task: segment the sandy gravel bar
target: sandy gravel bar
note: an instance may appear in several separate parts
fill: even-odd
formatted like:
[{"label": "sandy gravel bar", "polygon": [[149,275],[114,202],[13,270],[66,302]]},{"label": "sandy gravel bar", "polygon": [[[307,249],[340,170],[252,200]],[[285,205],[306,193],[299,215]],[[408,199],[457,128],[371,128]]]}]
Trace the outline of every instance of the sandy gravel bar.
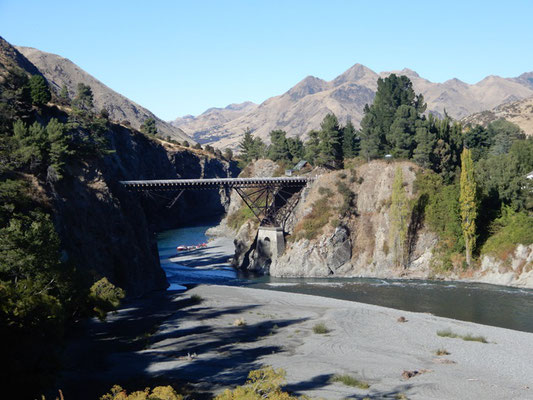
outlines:
[{"label": "sandy gravel bar", "polygon": [[[234,368],[208,368],[211,382],[223,383],[227,377],[242,369],[248,370],[264,363],[287,370],[288,384],[286,390],[310,396],[337,399],[348,397],[392,398],[402,394],[412,399],[533,399],[533,334],[443,318],[430,315],[395,310],[382,307],[314,296],[254,289],[217,286],[199,286],[189,291],[187,295],[200,295],[205,301],[190,310],[191,314],[187,320],[170,321],[162,326],[159,334],[172,336],[159,342],[147,351],[157,354],[164,355],[177,350],[196,353],[197,359],[157,362],[149,367],[150,371],[192,370],[204,375],[194,367],[211,364],[223,366],[227,358],[239,365]],[[352,374],[371,385],[369,389],[352,388],[339,383],[328,383],[332,374]],[[438,337],[437,331],[448,329],[462,335],[470,334],[485,337],[489,344],[455,338]],[[312,327],[322,321],[330,331],[326,334],[315,334]],[[424,372],[409,379],[402,377],[403,370]],[[446,356],[435,356],[436,349],[446,349],[450,354]],[[239,327],[233,326],[234,320],[243,318],[246,325]],[[176,337],[173,332],[190,332],[190,335]],[[403,316],[408,322],[398,322],[398,318]],[[233,341],[224,340],[233,337]]]}]

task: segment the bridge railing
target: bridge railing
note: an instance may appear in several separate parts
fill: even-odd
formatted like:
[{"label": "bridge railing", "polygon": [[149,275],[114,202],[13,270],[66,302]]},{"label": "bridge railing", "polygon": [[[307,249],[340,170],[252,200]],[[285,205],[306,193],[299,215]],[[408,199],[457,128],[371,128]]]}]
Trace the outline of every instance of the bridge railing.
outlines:
[{"label": "bridge railing", "polygon": [[160,191],[191,190],[230,188],[279,187],[286,186],[302,187],[315,178],[308,177],[288,177],[266,178],[255,177],[253,178],[223,178],[201,179],[179,179],[157,180],[139,180],[119,181],[125,188],[131,191]]}]

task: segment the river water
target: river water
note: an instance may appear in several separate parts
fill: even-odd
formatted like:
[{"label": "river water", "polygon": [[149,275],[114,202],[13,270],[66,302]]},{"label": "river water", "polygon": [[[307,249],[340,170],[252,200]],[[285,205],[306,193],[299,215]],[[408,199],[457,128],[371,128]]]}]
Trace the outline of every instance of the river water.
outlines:
[{"label": "river water", "polygon": [[371,304],[409,311],[430,313],[439,316],[529,332],[533,332],[533,289],[524,289],[493,285],[450,281],[409,280],[364,278],[303,278],[245,277],[240,275],[225,263],[232,253],[221,251],[207,259],[198,259],[194,267],[164,261],[176,253],[177,245],[194,245],[208,241],[205,231],[214,223],[195,226],[166,231],[158,234],[158,243],[160,258],[172,290],[184,289],[188,285],[203,284],[213,284],[234,285],[315,295]]}]

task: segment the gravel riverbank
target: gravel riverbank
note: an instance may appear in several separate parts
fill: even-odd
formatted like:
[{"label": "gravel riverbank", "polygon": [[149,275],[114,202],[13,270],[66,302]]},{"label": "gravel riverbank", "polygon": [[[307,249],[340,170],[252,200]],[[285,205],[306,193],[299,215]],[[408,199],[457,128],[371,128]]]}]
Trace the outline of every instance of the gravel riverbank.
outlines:
[{"label": "gravel riverbank", "polygon": [[[353,398],[393,398],[426,399],[500,398],[533,399],[533,334],[365,304],[322,297],[242,287],[211,285],[198,285],[185,292],[166,292],[128,303],[106,323],[91,321],[84,329],[85,333],[70,343],[67,353],[72,361],[63,378],[66,398],[95,399],[116,382],[135,390],[147,385],[189,382],[200,398],[244,382],[249,371],[266,364],[287,370],[287,390],[293,393],[330,399]],[[205,252],[180,256],[171,260],[186,264],[196,259],[202,269],[212,260],[219,262],[228,255],[224,250],[231,242],[216,239]],[[347,374],[367,383],[370,388],[363,389],[330,382],[336,374]],[[323,324],[327,333],[315,333],[316,324]],[[486,341],[467,341],[453,334]],[[450,354],[436,355],[437,350]]]}]

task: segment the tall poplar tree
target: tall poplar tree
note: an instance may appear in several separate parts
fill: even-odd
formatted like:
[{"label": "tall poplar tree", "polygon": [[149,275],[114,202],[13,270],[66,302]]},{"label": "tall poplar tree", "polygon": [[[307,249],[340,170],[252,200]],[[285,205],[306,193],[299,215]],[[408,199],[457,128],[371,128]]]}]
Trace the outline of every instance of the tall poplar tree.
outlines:
[{"label": "tall poplar tree", "polygon": [[476,183],[474,177],[474,167],[470,149],[464,147],[461,157],[460,195],[460,205],[462,224],[462,228],[465,242],[466,254],[466,264],[471,267],[472,252],[475,246],[476,240],[476,221],[477,215],[476,192]]}]

